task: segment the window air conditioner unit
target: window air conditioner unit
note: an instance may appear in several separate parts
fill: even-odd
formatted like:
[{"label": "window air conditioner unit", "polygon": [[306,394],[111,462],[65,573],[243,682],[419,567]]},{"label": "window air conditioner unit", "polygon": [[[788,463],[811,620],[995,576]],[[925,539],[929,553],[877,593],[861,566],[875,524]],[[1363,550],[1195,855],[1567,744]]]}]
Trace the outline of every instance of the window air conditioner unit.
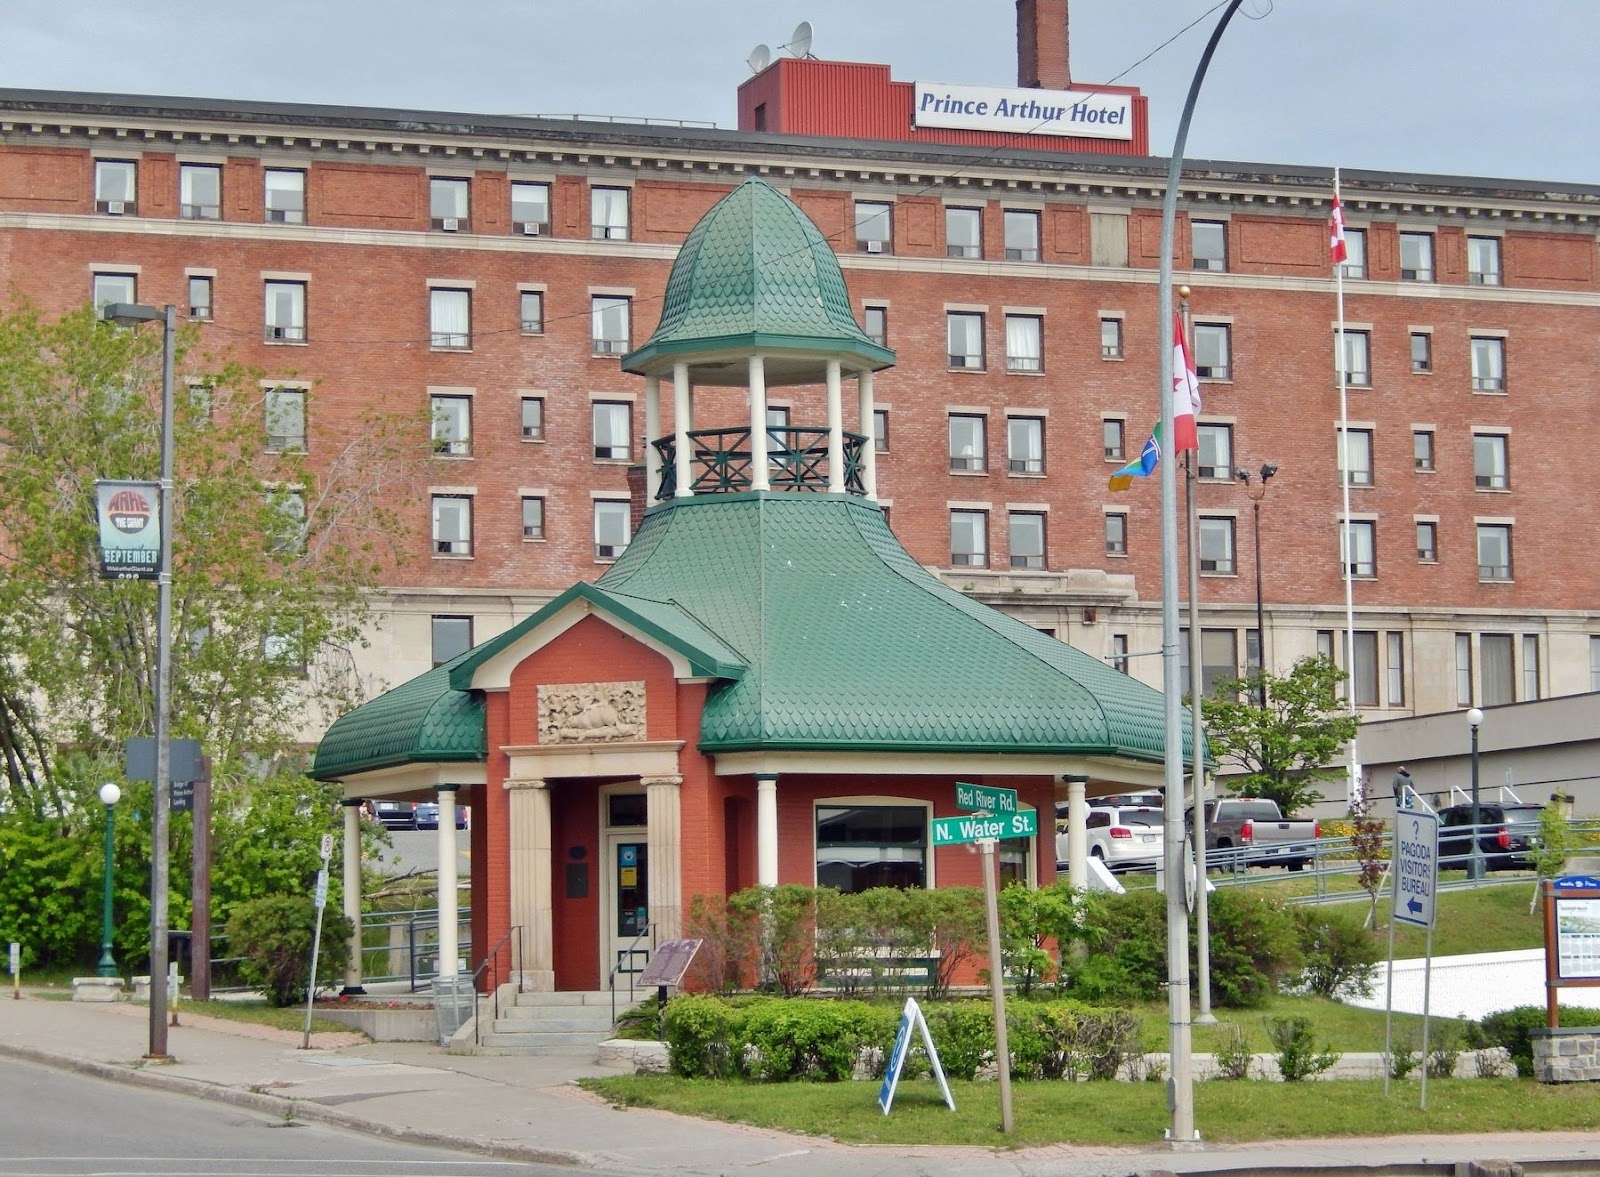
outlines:
[{"label": "window air conditioner unit", "polygon": [[523,224],[522,231],[526,236],[541,236],[541,227],[539,223],[530,221]]},{"label": "window air conditioner unit", "polygon": [[266,211],[266,219],[270,222],[285,222],[289,220],[288,210],[276,208],[268,208]]},{"label": "window air conditioner unit", "polygon": [[451,232],[459,231],[459,218],[441,218],[439,227],[442,231]]},{"label": "window air conditioner unit", "polygon": [[268,327],[268,338],[274,340],[283,340],[289,338],[289,334],[290,328],[283,326],[273,325]]},{"label": "window air conditioner unit", "polygon": [[885,243],[880,240],[870,240],[865,243],[866,252],[871,253],[884,253]]},{"label": "window air conditioner unit", "polygon": [[1125,545],[1119,541],[1112,541],[1107,543],[1107,552],[1110,554],[1125,554]]},{"label": "window air conditioner unit", "polygon": [[104,212],[110,215],[122,215],[125,211],[125,202],[120,200],[110,200],[103,203]]}]

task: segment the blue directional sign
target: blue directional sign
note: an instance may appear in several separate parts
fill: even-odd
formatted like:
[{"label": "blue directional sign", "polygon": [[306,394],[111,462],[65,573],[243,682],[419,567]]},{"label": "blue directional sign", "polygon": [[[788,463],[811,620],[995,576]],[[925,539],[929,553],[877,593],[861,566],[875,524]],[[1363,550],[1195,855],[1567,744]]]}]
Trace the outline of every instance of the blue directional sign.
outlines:
[{"label": "blue directional sign", "polygon": [[1436,814],[1402,809],[1396,811],[1394,855],[1391,870],[1394,920],[1430,929],[1435,923],[1438,855],[1438,820]]}]

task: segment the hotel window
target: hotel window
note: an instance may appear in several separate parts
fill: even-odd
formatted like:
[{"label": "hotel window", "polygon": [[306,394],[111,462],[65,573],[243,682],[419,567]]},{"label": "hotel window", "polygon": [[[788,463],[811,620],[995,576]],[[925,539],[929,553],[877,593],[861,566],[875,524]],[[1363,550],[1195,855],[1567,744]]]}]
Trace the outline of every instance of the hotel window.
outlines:
[{"label": "hotel window", "polygon": [[1476,525],[1477,553],[1480,581],[1506,581],[1512,579],[1513,574],[1511,525],[1507,524],[1488,524],[1480,523]]},{"label": "hotel window", "polygon": [[434,288],[430,290],[430,329],[431,347],[436,350],[468,350],[471,345],[471,295],[469,290]]},{"label": "hotel window", "polygon": [[1233,574],[1235,570],[1235,520],[1231,517],[1213,517],[1201,516],[1198,522],[1199,534],[1200,569],[1201,573],[1220,574]]},{"label": "hotel window", "polygon": [[1123,355],[1123,321],[1119,318],[1103,316],[1100,320],[1100,333],[1101,353],[1103,359],[1121,359]]},{"label": "hotel window", "polygon": [[1353,635],[1354,641],[1354,664],[1351,675],[1355,705],[1362,707],[1374,707],[1379,706],[1378,633],[1370,631],[1355,631]]},{"label": "hotel window", "polygon": [[471,649],[473,645],[473,619],[469,616],[441,616],[431,617],[431,664],[436,667],[450,661]]},{"label": "hotel window", "polygon": [[1365,229],[1345,228],[1346,260],[1342,263],[1343,277],[1355,279],[1365,279],[1367,275],[1367,252],[1366,248],[1367,236]]},{"label": "hotel window", "polygon": [[[1337,665],[1339,660],[1336,654],[1333,631],[1319,629],[1316,633],[1316,642],[1317,656]],[[1342,685],[1334,689],[1342,698],[1343,690]]]},{"label": "hotel window", "polygon": [[1098,267],[1126,267],[1128,263],[1128,216],[1123,213],[1090,213],[1091,263]]},{"label": "hotel window", "polygon": [[1130,650],[1128,634],[1112,634],[1112,655],[1111,662],[1113,669],[1125,675],[1129,673],[1129,656]]},{"label": "hotel window", "polygon": [[220,219],[222,168],[216,165],[181,164],[180,169],[180,219],[213,220]]},{"label": "hotel window", "polygon": [[987,534],[988,512],[980,510],[958,510],[950,510],[951,564],[958,567],[988,567]]},{"label": "hotel window", "polygon": [[863,317],[864,321],[864,333],[875,343],[881,346],[887,346],[887,308],[880,306],[869,306],[864,307]]},{"label": "hotel window", "polygon": [[949,467],[951,471],[982,472],[986,469],[986,432],[987,420],[983,415],[967,414],[950,414],[948,421],[948,437]]},{"label": "hotel window", "polygon": [[630,192],[626,187],[591,187],[591,237],[595,239],[628,240],[630,228]]},{"label": "hotel window", "polygon": [[1370,336],[1368,332],[1348,330],[1342,333],[1342,347],[1344,379],[1348,385],[1362,387],[1370,386],[1372,382],[1370,366]]},{"label": "hotel window", "polygon": [[893,253],[892,220],[892,204],[882,202],[856,201],[854,207],[856,247],[858,252],[878,254]]},{"label": "hotel window", "polygon": [[261,643],[262,656],[264,661],[301,675],[306,673],[307,667],[304,651],[304,637],[284,632],[271,625],[262,636]]},{"label": "hotel window", "polygon": [[1414,468],[1418,471],[1431,472],[1435,470],[1435,435],[1433,430],[1413,430]]},{"label": "hotel window", "polygon": [[522,538],[526,541],[545,540],[545,499],[541,496],[526,496],[521,496],[521,514]]},{"label": "hotel window", "polygon": [[523,441],[544,440],[545,434],[544,397],[525,396],[520,399],[520,436]]},{"label": "hotel window", "polygon": [[306,283],[289,281],[266,281],[264,285],[264,337],[267,342],[305,342],[307,337],[306,322]]},{"label": "hotel window", "polygon": [[1104,517],[1105,550],[1107,555],[1124,556],[1128,554],[1128,524],[1127,515],[1122,512],[1107,512]]},{"label": "hotel window", "polygon": [[1008,513],[1008,538],[1010,566],[1015,569],[1044,569],[1046,565],[1046,519],[1044,514],[1039,512],[1013,511]]},{"label": "hotel window", "polygon": [[187,280],[188,310],[189,319],[200,321],[210,321],[213,317],[213,279],[208,276],[190,276]]},{"label": "hotel window", "polygon": [[1600,636],[1590,634],[1589,641],[1590,691],[1600,691]]},{"label": "hotel window", "polygon": [[137,277],[132,274],[95,273],[92,280],[92,300],[97,312],[101,312],[106,306],[117,303],[131,304],[136,303]]},{"label": "hotel window", "polygon": [[1431,334],[1427,332],[1412,332],[1409,337],[1410,343],[1411,371],[1415,374],[1430,373],[1433,369],[1431,353]]},{"label": "hotel window", "polygon": [[1103,458],[1108,461],[1126,461],[1126,424],[1123,419],[1108,419],[1102,421],[1103,447]]},{"label": "hotel window", "polygon": [[[1261,670],[1260,639],[1259,631],[1254,628],[1245,630],[1245,669],[1247,675],[1257,673]],[[1259,704],[1259,691],[1254,693]]]},{"label": "hotel window", "polygon": [[435,555],[471,556],[473,547],[472,516],[473,497],[465,495],[437,495],[432,495],[432,530],[433,550]]},{"label": "hotel window", "polygon": [[1198,445],[1197,460],[1197,474],[1198,478],[1228,481],[1233,478],[1232,457],[1232,426],[1223,424],[1199,424],[1197,428]]},{"label": "hotel window", "polygon": [[1475,392],[1501,392],[1505,390],[1505,339],[1497,337],[1473,337],[1471,341],[1471,365],[1472,387]]},{"label": "hotel window", "polygon": [[1509,488],[1508,467],[1508,438],[1502,434],[1474,434],[1473,441],[1475,487],[1481,490],[1505,490]]},{"label": "hotel window", "polygon": [[767,442],[768,454],[777,467],[793,460],[789,429],[791,416],[789,407],[770,405],[766,408]]},{"label": "hotel window", "polygon": [[1008,471],[1013,474],[1044,474],[1044,418],[1013,416],[1007,420]]},{"label": "hotel window", "polygon": [[268,546],[273,553],[296,555],[305,552],[307,508],[304,493],[295,489],[279,488],[269,493],[267,502],[276,508],[277,517],[268,531]]},{"label": "hotel window", "polygon": [[1438,561],[1437,534],[1437,521],[1416,521],[1416,549],[1419,562],[1434,563]]},{"label": "hotel window", "polygon": [[136,195],[137,165],[134,161],[100,160],[95,162],[95,212],[111,215],[134,215],[137,211]]},{"label": "hotel window", "polygon": [[596,460],[615,461],[631,461],[631,403],[598,401],[592,405],[593,431],[593,455]]},{"label": "hotel window", "polygon": [[865,804],[851,805],[819,804],[816,809],[816,844],[815,867],[817,884],[849,895],[879,888],[922,889],[929,883],[926,861],[930,810],[922,805]]},{"label": "hotel window", "polygon": [[631,506],[627,500],[595,500],[594,505],[594,529],[595,559],[601,561],[614,560],[621,556],[631,538]]},{"label": "hotel window", "polygon": [[1030,315],[1005,315],[1006,363],[1007,372],[1042,372],[1042,317]]},{"label": "hotel window", "polygon": [[631,299],[627,297],[607,296],[594,296],[591,305],[592,333],[592,350],[595,355],[621,355],[629,350],[630,340]]},{"label": "hotel window", "polygon": [[889,417],[888,410],[875,408],[872,412],[872,422],[874,450],[880,454],[889,451]]},{"label": "hotel window", "polygon": [[207,384],[190,382],[188,388],[190,409],[195,419],[202,422],[209,422],[213,417],[215,394],[214,386]]},{"label": "hotel window", "polygon": [[469,456],[471,452],[471,397],[455,395],[435,395],[430,398],[432,450],[435,455],[454,456]]},{"label": "hotel window", "polygon": [[947,340],[948,366],[953,369],[980,370],[984,368],[983,339],[984,316],[978,313],[960,312],[947,312]]},{"label": "hotel window", "polygon": [[1341,558],[1351,578],[1375,578],[1375,522],[1371,520],[1350,520],[1347,526],[1341,523],[1339,527]]},{"label": "hotel window", "polygon": [[1425,232],[1401,232],[1399,236],[1400,254],[1400,277],[1402,281],[1434,282],[1433,234]]},{"label": "hotel window", "polygon": [[1231,379],[1231,328],[1225,324],[1196,324],[1193,329],[1194,358],[1197,377],[1225,381]]},{"label": "hotel window", "polygon": [[1522,637],[1522,698],[1526,700],[1536,700],[1541,697],[1540,680],[1540,653],[1538,635],[1525,633]]},{"label": "hotel window", "polygon": [[1406,701],[1405,680],[1404,645],[1403,634],[1389,631],[1386,635],[1386,661],[1385,665],[1387,694],[1386,702],[1389,707],[1403,707]]},{"label": "hotel window", "polygon": [[433,229],[449,232],[466,231],[470,228],[470,183],[467,179],[434,177],[429,180],[430,224]]},{"label": "hotel window", "polygon": [[533,335],[544,333],[544,294],[540,291],[521,291],[519,301],[519,320],[521,333]]},{"label": "hotel window", "polygon": [[307,394],[304,389],[278,388],[268,389],[264,398],[266,449],[272,452],[304,451],[306,447],[306,418]]},{"label": "hotel window", "polygon": [[[1201,644],[1202,694],[1211,697],[1219,684],[1237,678],[1239,673],[1237,632],[1231,629],[1201,629]],[[1180,681],[1187,687],[1189,680],[1189,650],[1188,629],[1180,629]]]},{"label": "hotel window", "polygon": [[550,233],[550,187],[549,183],[511,182],[511,216],[513,233],[534,236]]},{"label": "hotel window", "polygon": [[1005,210],[1003,219],[1004,225],[1005,256],[1007,261],[1038,261],[1040,256],[1040,215],[1037,211],[1023,210]]},{"label": "hotel window", "polygon": [[1513,654],[1514,644],[1512,634],[1484,633],[1479,636],[1479,658],[1480,698],[1483,706],[1494,706],[1515,702]]},{"label": "hotel window", "polygon": [[300,170],[272,169],[264,169],[264,219],[268,222],[295,224],[305,223],[306,218],[306,173]]},{"label": "hotel window", "polygon": [[1472,682],[1473,678],[1472,641],[1470,634],[1458,633],[1455,636],[1455,669],[1457,705],[1461,707],[1472,706],[1473,698]]},{"label": "hotel window", "polygon": [[1467,257],[1468,279],[1470,284],[1501,286],[1501,244],[1499,238],[1491,237],[1468,236],[1467,241]]},{"label": "hotel window", "polygon": [[945,209],[945,223],[947,256],[958,258],[982,258],[982,211],[977,208],[965,208],[951,207]]},{"label": "hotel window", "polygon": [[[998,885],[1001,890],[1011,885],[1029,886],[1031,881],[1031,865],[1035,859],[1035,841],[1032,837],[1000,839],[996,849]],[[1041,630],[1052,637],[1054,632]]]},{"label": "hotel window", "polygon": [[1223,272],[1227,271],[1227,235],[1225,222],[1196,220],[1191,222],[1192,269]]},{"label": "hotel window", "polygon": [[1352,428],[1343,432],[1340,445],[1339,464],[1349,486],[1372,486],[1374,482],[1373,467],[1373,433],[1372,429]]}]

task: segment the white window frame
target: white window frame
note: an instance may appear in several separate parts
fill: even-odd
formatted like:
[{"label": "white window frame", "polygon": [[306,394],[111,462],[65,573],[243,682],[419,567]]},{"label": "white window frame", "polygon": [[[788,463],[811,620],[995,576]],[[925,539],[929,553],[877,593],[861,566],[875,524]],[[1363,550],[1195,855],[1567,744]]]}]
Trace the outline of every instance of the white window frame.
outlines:
[{"label": "white window frame", "polygon": [[[1198,379],[1226,382],[1233,380],[1231,338],[1231,323],[1195,323],[1193,329],[1193,355]],[[1220,363],[1204,362],[1214,358],[1220,359]]]},{"label": "white window frame", "polygon": [[[191,163],[179,163],[180,191],[179,213],[180,219],[195,220],[221,220],[223,171],[222,166],[217,164]],[[215,181],[215,203],[207,203],[196,199],[195,181],[204,176]]]},{"label": "white window frame", "polygon": [[268,223],[303,224],[306,220],[306,171],[302,169],[266,168],[263,172],[263,220]]},{"label": "white window frame", "polygon": [[302,344],[307,342],[307,321],[308,283],[304,281],[269,279],[264,281],[264,342],[279,344]]},{"label": "white window frame", "polygon": [[472,346],[472,291],[466,288],[434,286],[429,288],[430,346],[434,351],[469,351]]},{"label": "white window frame", "polygon": [[631,190],[625,186],[603,185],[590,185],[590,227],[592,240],[630,240],[631,218]]},{"label": "white window frame", "polygon": [[467,457],[472,454],[472,396],[458,394],[430,394],[430,438],[434,456]]},{"label": "white window frame", "polygon": [[462,558],[474,556],[474,496],[470,494],[433,492],[430,497],[432,513],[431,541],[433,556]]},{"label": "white window frame", "polygon": [[1347,566],[1351,579],[1374,579],[1376,575],[1376,521],[1372,519],[1350,519],[1347,526],[1345,521],[1341,520],[1338,525],[1342,572]]},{"label": "white window frame", "polygon": [[[1041,215],[1038,210],[1022,209],[1004,209],[1003,214],[1003,229],[1005,257],[1007,261],[1036,262],[1040,259],[1041,233],[1040,229]],[[1013,233],[1014,227],[1018,229],[1018,233]]]},{"label": "white window frame", "polygon": [[[595,461],[610,462],[631,462],[633,458],[632,439],[632,419],[633,405],[630,401],[602,400],[591,401],[592,441],[592,456]],[[620,442],[617,435],[619,427],[621,431]]]},{"label": "white window frame", "polygon": [[1509,491],[1509,437],[1505,433],[1496,431],[1473,431],[1473,464],[1475,489],[1482,491]]},{"label": "white window frame", "polygon": [[988,534],[989,512],[982,508],[950,508],[949,514],[951,566],[955,568],[987,568],[989,564],[989,551]]},{"label": "white window frame", "polygon": [[[620,356],[630,350],[631,330],[631,297],[615,295],[591,295],[591,349],[594,356]],[[617,326],[615,321],[620,314],[620,333],[612,329]]]},{"label": "white window frame", "polygon": [[309,391],[302,387],[278,385],[268,387],[264,392],[263,407],[266,440],[265,447],[268,452],[304,452],[308,447],[308,417]]},{"label": "white window frame", "polygon": [[106,215],[137,215],[138,161],[122,159],[96,159],[94,166],[95,212]]},{"label": "white window frame", "polygon": [[[1047,567],[1047,546],[1048,536],[1047,513],[1036,509],[1010,509],[1007,513],[1009,566],[1014,569],[1043,570]],[[1019,523],[1025,529],[1020,533],[1022,540],[1029,541],[1036,539],[1036,543],[1026,542],[1019,544]],[[1038,551],[1018,551],[1031,546],[1036,547]],[[1026,532],[1029,527],[1037,529],[1033,535]]]},{"label": "white window frame", "polygon": [[[545,181],[511,180],[510,185],[510,202],[513,233],[526,236],[538,236],[550,234],[550,206],[551,184]],[[542,200],[532,199],[518,200],[519,190],[523,190],[522,195],[532,196],[537,195],[534,190],[542,193]],[[539,209],[542,204],[543,216],[529,219],[526,213]]]},{"label": "white window frame", "polygon": [[1041,476],[1046,473],[1045,458],[1045,418],[1041,415],[1017,413],[1007,415],[1007,450],[1008,472],[1013,475],[1032,475]]},{"label": "white window frame", "polygon": [[983,210],[982,206],[945,206],[946,256],[953,258],[964,258],[979,259],[983,257]]},{"label": "white window frame", "polygon": [[[610,562],[620,557],[631,540],[631,504],[627,499],[595,498],[593,503],[594,531],[594,554],[597,562]],[[619,522],[621,526],[621,543],[617,542]]]},{"label": "white window frame", "polygon": [[1037,374],[1043,372],[1043,316],[1027,314],[1006,314],[1004,318],[1006,346],[1006,372]]},{"label": "white window frame", "polygon": [[[987,471],[987,417],[976,413],[950,412],[947,418],[947,448],[949,471],[956,473],[983,473]],[[964,431],[968,429],[976,429],[976,437],[958,436],[958,429]]]},{"label": "white window frame", "polygon": [[444,232],[468,232],[471,226],[471,179],[454,176],[430,176],[429,181],[429,217],[431,229]]},{"label": "white window frame", "polygon": [[1200,575],[1231,576],[1237,574],[1237,520],[1234,516],[1202,515],[1198,519],[1199,537]]}]

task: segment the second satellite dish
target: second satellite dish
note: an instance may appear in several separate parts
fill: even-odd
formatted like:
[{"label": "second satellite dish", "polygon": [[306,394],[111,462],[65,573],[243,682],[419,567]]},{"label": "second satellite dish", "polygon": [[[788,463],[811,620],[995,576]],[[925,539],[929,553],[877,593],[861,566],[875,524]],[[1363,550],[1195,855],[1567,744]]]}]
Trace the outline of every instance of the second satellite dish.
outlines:
[{"label": "second satellite dish", "polygon": [[809,56],[813,35],[813,27],[811,23],[803,20],[797,26],[791,36],[790,42],[785,46],[796,58],[805,58]]},{"label": "second satellite dish", "polygon": [[747,58],[747,63],[753,74],[759,74],[770,64],[772,56],[771,51],[767,45],[763,43],[755,46]]}]

